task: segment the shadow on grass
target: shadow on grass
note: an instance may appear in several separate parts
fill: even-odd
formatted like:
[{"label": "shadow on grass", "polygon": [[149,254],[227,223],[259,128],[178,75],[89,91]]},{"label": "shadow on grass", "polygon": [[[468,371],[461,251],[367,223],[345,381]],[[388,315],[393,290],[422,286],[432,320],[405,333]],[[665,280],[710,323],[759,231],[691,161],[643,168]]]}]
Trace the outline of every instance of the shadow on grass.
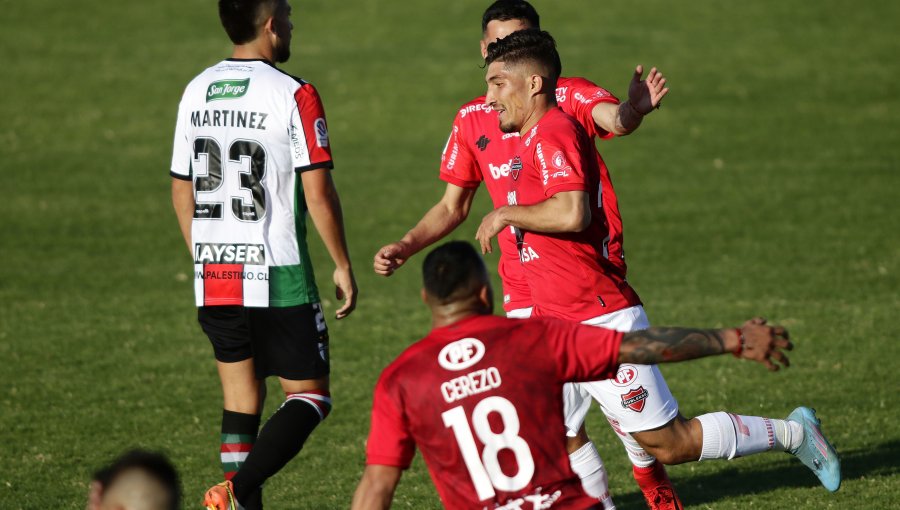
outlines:
[{"label": "shadow on grass", "polygon": [[[730,462],[717,461],[721,467],[714,473],[685,477],[676,475],[673,481],[683,502],[689,506],[715,502],[726,497],[758,494],[782,487],[820,487],[818,479],[796,459],[786,454],[770,453],[780,459],[775,465],[760,469],[740,469],[740,458]],[[845,451],[840,451],[843,483],[868,476],[892,476],[900,473],[900,465],[896,462],[900,453],[900,441],[892,441],[868,448]],[[618,508],[646,508],[642,495],[636,492],[613,495]]]}]

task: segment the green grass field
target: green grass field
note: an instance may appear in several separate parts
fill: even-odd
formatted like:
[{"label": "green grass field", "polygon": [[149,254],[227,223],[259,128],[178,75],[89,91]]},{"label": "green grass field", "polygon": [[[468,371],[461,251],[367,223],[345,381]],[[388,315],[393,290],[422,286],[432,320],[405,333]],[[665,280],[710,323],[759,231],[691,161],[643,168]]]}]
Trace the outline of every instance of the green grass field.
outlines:
[{"label": "green grass field", "polygon": [[[631,277],[654,324],[726,326],[760,313],[791,328],[795,341],[794,366],[778,374],[724,357],[664,369],[686,415],[716,410],[780,417],[801,403],[815,407],[843,458],[844,486],[832,496],[795,460],[782,454],[671,467],[670,474],[689,508],[894,508],[900,495],[900,428],[896,407],[900,302],[900,177],[898,66],[900,3],[819,1],[563,2],[535,0],[545,28],[557,37],[566,75],[586,76],[622,96],[634,64],[658,65],[673,91],[635,136],[600,143],[620,196]],[[139,446],[167,452],[180,469],[187,508],[198,508],[202,490],[218,480],[220,393],[210,347],[195,321],[189,261],[170,204],[168,171],[175,114],[182,89],[195,74],[231,51],[211,1],[113,2],[0,1],[0,45],[6,54],[0,95],[0,184],[6,206],[0,239],[0,509],[83,508],[90,474],[127,447]],[[485,1],[295,0],[293,58],[284,68],[315,83],[326,103],[349,240],[361,292],[358,310],[346,321],[331,321],[334,412],[293,462],[266,486],[268,508],[345,509],[362,470],[372,387],[381,368],[429,327],[426,309],[417,301],[420,256],[390,280],[373,275],[370,262],[376,248],[401,236],[443,192],[436,168],[456,107],[484,90],[477,44]],[[587,424],[606,461],[619,509],[643,508],[626,456],[597,410]],[[418,459],[397,490],[396,508],[439,508],[426,471]],[[323,295],[330,296],[330,263],[316,235],[310,235]],[[471,218],[452,237],[471,240],[488,203],[482,191]],[[266,412],[280,402],[273,385]]]}]

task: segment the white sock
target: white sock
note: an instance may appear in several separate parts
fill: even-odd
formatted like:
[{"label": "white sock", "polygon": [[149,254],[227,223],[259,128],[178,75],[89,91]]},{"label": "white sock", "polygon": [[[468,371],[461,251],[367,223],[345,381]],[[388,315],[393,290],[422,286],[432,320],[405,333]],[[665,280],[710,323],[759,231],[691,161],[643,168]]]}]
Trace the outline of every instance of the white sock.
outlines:
[{"label": "white sock", "polygon": [[703,435],[703,444],[700,460],[723,458],[729,459],[769,451],[774,449],[785,451],[796,448],[803,439],[802,427],[798,424],[781,420],[752,416],[736,415],[723,412],[717,412],[699,416],[695,418],[701,423]]},{"label": "white sock", "polygon": [[590,496],[600,500],[603,504],[605,509],[616,509],[609,493],[607,472],[600,456],[592,442],[588,442],[577,450],[569,455],[571,468],[581,480],[584,491]]}]

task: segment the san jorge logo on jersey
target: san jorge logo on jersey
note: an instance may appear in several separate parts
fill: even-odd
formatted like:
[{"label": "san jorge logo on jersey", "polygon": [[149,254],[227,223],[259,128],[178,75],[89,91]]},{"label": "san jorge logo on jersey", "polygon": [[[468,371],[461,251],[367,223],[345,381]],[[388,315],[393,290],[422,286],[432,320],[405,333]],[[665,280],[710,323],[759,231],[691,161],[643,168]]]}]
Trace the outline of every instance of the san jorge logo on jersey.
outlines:
[{"label": "san jorge logo on jersey", "polygon": [[222,80],[213,82],[208,86],[206,96],[206,102],[218,100],[234,99],[245,95],[249,87],[250,78],[240,80]]},{"label": "san jorge logo on jersey", "polygon": [[454,371],[463,370],[472,366],[480,361],[483,357],[485,353],[485,346],[481,341],[475,338],[464,338],[453,342],[443,347],[438,356],[438,362],[443,369]]},{"label": "san jorge logo on jersey", "polygon": [[641,386],[639,387],[621,395],[622,404],[623,408],[627,408],[639,413],[643,411],[647,399],[650,393]]}]

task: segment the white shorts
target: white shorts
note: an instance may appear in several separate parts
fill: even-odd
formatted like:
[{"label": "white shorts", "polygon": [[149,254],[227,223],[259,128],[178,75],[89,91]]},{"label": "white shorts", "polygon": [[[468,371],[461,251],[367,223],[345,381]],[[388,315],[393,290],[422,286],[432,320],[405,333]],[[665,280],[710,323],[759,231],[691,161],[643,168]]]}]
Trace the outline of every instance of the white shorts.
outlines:
[{"label": "white shorts", "polygon": [[[619,432],[635,432],[649,430],[663,426],[678,415],[678,406],[657,366],[647,365],[626,364],[620,366],[616,378],[600,381],[566,384],[563,389],[564,417],[568,436],[574,437],[583,423],[591,404],[591,397],[596,400],[612,425]],[[638,305],[588,320],[584,324],[627,332],[650,328],[649,321],[642,306]],[[512,310],[509,316],[518,311],[517,318],[526,318],[522,311],[531,309]]]}]

